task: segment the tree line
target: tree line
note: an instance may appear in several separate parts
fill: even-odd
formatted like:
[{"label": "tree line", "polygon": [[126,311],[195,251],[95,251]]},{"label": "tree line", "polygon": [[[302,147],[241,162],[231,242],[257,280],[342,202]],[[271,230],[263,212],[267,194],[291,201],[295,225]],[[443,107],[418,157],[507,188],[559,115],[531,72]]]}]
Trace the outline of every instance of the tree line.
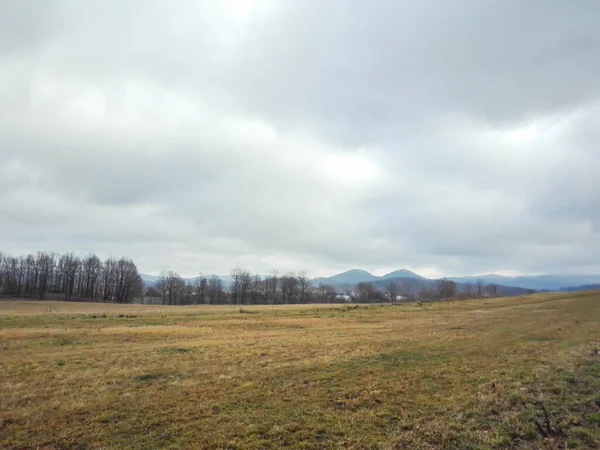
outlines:
[{"label": "tree line", "polygon": [[366,282],[358,283],[355,289],[347,292],[362,303],[368,302],[425,301],[434,301],[450,299],[464,299],[484,297],[495,297],[499,295],[497,284],[486,284],[480,279],[476,283],[468,282],[459,284],[454,281],[446,279],[434,280],[423,280],[405,279],[401,281],[390,280],[384,284]]},{"label": "tree line", "polygon": [[236,268],[230,272],[231,282],[229,286],[225,286],[221,278],[215,275],[210,276],[200,275],[191,280],[186,280],[175,271],[162,271],[154,286],[149,287],[146,292],[147,297],[160,299],[163,304],[171,305],[180,304],[236,304],[241,305],[307,303],[330,303],[336,300],[336,292],[333,287],[320,285],[315,287],[306,272],[294,273],[279,275],[277,271],[273,271],[267,276],[253,274],[246,269]]},{"label": "tree line", "polygon": [[72,253],[60,254],[45,252],[16,257],[0,252],[0,296],[63,300],[79,300],[127,303],[138,301],[161,303],[167,305],[200,304],[269,305],[277,304],[355,302],[366,303],[408,301],[431,301],[452,298],[470,298],[497,295],[497,285],[484,285],[482,281],[460,285],[451,280],[405,280],[401,283],[391,280],[385,284],[365,282],[343,288],[320,284],[316,286],[306,272],[280,274],[275,270],[265,277],[241,268],[235,268],[230,273],[231,282],[227,286],[218,275],[206,276],[202,274],[192,279],[186,280],[175,271],[162,271],[153,285],[145,286],[134,262],[128,258],[108,258],[103,261],[93,253],[81,258]]},{"label": "tree line", "polygon": [[258,305],[349,302],[374,303],[405,301],[433,301],[454,298],[472,298],[497,295],[495,284],[484,286],[483,282],[479,282],[474,289],[471,284],[464,284],[461,291],[454,281],[443,279],[436,282],[429,279],[427,285],[418,280],[419,287],[400,284],[393,280],[384,285],[379,285],[369,282],[361,282],[340,291],[340,287],[336,287],[324,284],[315,285],[305,271],[280,275],[275,270],[266,276],[254,274],[245,269],[237,268],[230,272],[230,286],[224,286],[222,279],[216,275],[206,276],[202,274],[192,279],[186,280],[175,271],[162,271],[154,285],[146,289],[146,296],[167,305],[188,304],[215,304]]},{"label": "tree line", "polygon": [[128,303],[143,295],[144,286],[135,263],[129,258],[108,258],[103,261],[96,255],[91,253],[84,257],[79,257],[72,253],[59,254],[48,252],[39,252],[17,257],[0,252],[0,295],[15,297],[26,297],[42,299],[86,300]]}]

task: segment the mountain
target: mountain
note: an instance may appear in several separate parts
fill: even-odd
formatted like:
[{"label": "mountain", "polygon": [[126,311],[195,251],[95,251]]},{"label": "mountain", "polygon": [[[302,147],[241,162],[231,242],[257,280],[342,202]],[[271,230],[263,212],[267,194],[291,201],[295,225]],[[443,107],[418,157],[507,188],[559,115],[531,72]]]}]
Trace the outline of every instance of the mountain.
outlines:
[{"label": "mountain", "polygon": [[513,286],[528,289],[557,291],[564,288],[596,284],[600,283],[600,276],[578,275],[550,275],[528,276],[522,276],[512,277],[493,274],[488,275],[457,277],[448,278],[456,282],[475,283],[481,281],[486,284],[494,283]]},{"label": "mountain", "polygon": [[588,285],[584,285],[576,286],[561,288],[560,291],[563,292],[568,292],[585,291],[596,290],[600,290],[600,284],[590,284]]},{"label": "mountain", "polygon": [[423,279],[425,278],[409,270],[405,269],[400,269],[395,271],[394,271],[387,274],[379,278],[381,279],[402,278],[408,278]]},{"label": "mountain", "polygon": [[375,282],[381,280],[386,280],[400,278],[409,278],[419,280],[426,279],[419,275],[406,269],[400,269],[389,273],[381,277],[373,275],[365,270],[358,269],[354,269],[329,277],[321,277],[313,280],[313,285],[325,284],[340,288],[345,288],[349,286],[353,286],[361,282]]},{"label": "mountain", "polygon": [[157,276],[146,274],[140,274],[140,276],[142,279],[142,280],[146,286],[150,286],[155,285],[159,277]]},{"label": "mountain", "polygon": [[362,282],[368,282],[373,281],[379,278],[364,270],[357,269],[353,269],[330,277],[324,278],[318,278],[312,281],[316,285],[320,284],[341,285],[349,284],[353,285]]},{"label": "mountain", "polygon": [[[495,274],[488,274],[474,276],[448,277],[449,280],[455,281],[461,291],[468,289],[470,284],[474,285],[481,281],[484,285],[495,284],[503,295],[514,295],[527,292],[527,290],[546,291],[576,291],[592,289],[600,285],[600,276],[582,275],[567,275],[563,274],[528,276],[506,276]],[[334,287],[337,291],[342,292],[354,288],[359,282],[371,282],[379,289],[384,289],[390,281],[394,281],[399,285],[415,290],[425,287],[431,289],[439,280],[425,278],[407,269],[399,269],[379,277],[360,269],[353,269],[330,277],[324,277],[313,279],[313,286],[324,284]],[[146,286],[155,286],[159,276],[145,274],[140,274]],[[222,280],[224,289],[229,289],[231,282],[231,276],[227,275],[218,276]],[[197,277],[191,277],[184,280],[193,282]]]},{"label": "mountain", "polygon": [[[415,294],[422,290],[437,290],[440,280],[438,279],[429,279],[421,277],[417,278],[413,277],[402,277],[388,278],[382,277],[371,283],[380,291],[386,291],[389,283],[393,282],[404,292]],[[518,287],[499,284],[495,284],[496,294],[500,296],[507,296],[526,295],[530,293],[530,290]],[[456,282],[458,292],[465,293],[471,289],[472,293],[475,287],[464,282]],[[342,289],[347,289],[347,286]]]},{"label": "mountain", "polygon": [[[472,276],[448,277],[449,280],[455,281],[458,285],[459,290],[468,289],[472,285],[481,282],[486,285],[494,284],[506,295],[525,293],[529,290],[543,291],[578,290],[587,290],[596,285],[600,285],[600,276],[575,274],[556,274],[529,276],[506,276],[494,274]],[[378,289],[383,289],[390,281],[394,281],[398,284],[412,289],[429,288],[438,281],[425,278],[407,269],[400,269],[379,277],[375,276],[364,270],[355,269],[327,278],[318,278],[313,281],[313,285],[325,284],[330,285],[340,292],[353,288],[358,282],[372,282]]]}]

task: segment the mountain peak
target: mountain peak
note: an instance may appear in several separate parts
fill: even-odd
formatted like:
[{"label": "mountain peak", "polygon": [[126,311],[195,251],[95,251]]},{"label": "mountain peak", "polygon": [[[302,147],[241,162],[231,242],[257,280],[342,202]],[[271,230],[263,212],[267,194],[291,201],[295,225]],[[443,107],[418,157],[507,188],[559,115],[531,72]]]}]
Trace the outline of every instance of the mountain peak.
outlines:
[{"label": "mountain peak", "polygon": [[360,269],[352,269],[333,276],[326,279],[328,283],[337,284],[355,284],[359,282],[372,281],[379,278],[364,270]]},{"label": "mountain peak", "polygon": [[336,275],[336,276],[348,274],[367,275],[373,276],[371,273],[365,270],[361,269],[351,269]]},{"label": "mountain peak", "polygon": [[387,274],[381,277],[374,275],[363,269],[352,269],[327,278],[319,278],[317,282],[323,282],[334,285],[352,284],[356,284],[360,282],[373,282],[380,280],[398,278],[411,278],[413,279],[424,280],[425,278],[413,272],[406,269],[400,269]]},{"label": "mountain peak", "polygon": [[397,278],[403,277],[408,278],[424,279],[425,278],[409,270],[405,269],[400,269],[395,271],[394,271],[387,274],[381,277],[382,279]]}]

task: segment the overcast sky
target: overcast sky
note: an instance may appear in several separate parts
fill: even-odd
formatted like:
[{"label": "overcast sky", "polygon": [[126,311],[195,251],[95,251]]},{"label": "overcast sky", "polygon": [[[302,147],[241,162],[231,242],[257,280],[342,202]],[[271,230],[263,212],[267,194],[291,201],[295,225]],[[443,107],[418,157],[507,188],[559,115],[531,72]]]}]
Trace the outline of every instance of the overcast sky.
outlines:
[{"label": "overcast sky", "polygon": [[217,0],[213,1],[83,0],[0,0],[0,250],[14,254],[46,250],[132,257],[145,274],[171,268],[183,274],[226,273],[237,265],[259,273],[306,270],[316,277],[358,267],[380,274],[403,267],[431,276],[493,273],[600,273],[600,8],[598,0],[389,0],[365,1]]}]

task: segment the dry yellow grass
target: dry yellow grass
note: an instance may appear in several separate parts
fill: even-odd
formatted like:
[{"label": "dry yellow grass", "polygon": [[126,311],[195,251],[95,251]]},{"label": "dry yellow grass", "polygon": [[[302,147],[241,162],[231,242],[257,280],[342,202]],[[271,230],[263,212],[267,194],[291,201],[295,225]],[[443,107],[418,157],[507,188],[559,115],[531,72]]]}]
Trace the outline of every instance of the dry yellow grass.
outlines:
[{"label": "dry yellow grass", "polygon": [[[0,302],[0,448],[9,448],[321,448],[398,448],[421,449],[450,448],[596,448],[600,441],[600,358],[595,351],[600,345],[600,292],[417,305],[248,307],[241,313],[233,307],[170,307],[43,302]],[[550,429],[544,422],[542,403],[550,415]]]},{"label": "dry yellow grass", "polygon": [[[175,306],[126,304],[82,302],[46,301],[24,300],[16,301],[12,300],[0,301],[0,315],[35,315],[52,313],[57,314],[101,314],[105,313],[130,314],[160,312],[194,313],[239,312],[239,307],[230,305],[213,305],[209,306],[201,305]],[[306,305],[291,304],[293,305],[278,305],[275,309],[273,306],[259,305],[243,306],[243,310],[255,311],[279,309],[287,310],[306,309]],[[323,308],[340,308],[344,305],[327,305],[315,304],[309,306],[314,309]]]}]

